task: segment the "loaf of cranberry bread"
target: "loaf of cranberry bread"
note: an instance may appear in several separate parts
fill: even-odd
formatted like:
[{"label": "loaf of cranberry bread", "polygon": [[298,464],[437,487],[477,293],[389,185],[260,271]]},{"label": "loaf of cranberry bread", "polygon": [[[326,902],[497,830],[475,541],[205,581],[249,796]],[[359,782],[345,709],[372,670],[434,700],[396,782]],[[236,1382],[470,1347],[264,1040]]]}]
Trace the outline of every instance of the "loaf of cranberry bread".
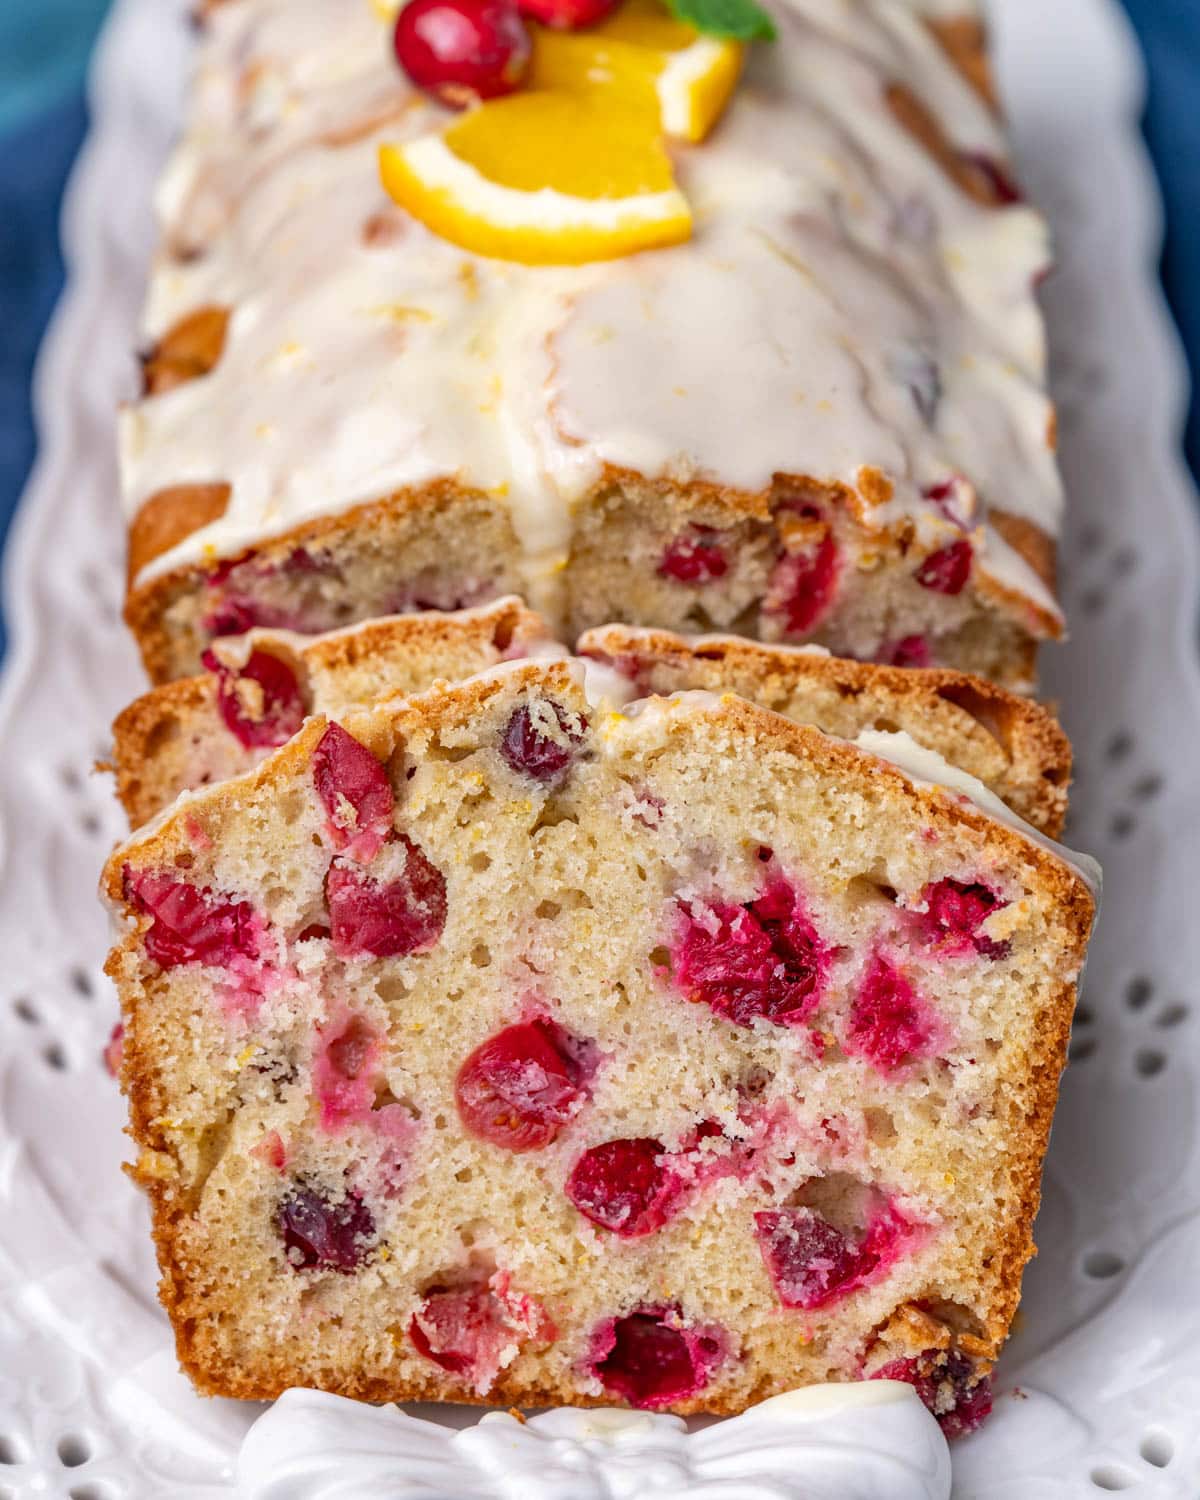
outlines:
[{"label": "loaf of cranberry bread", "polygon": [[415,693],[441,679],[460,680],[503,661],[554,647],[543,620],[510,596],[474,610],[381,618],[313,638],[259,628],[243,637],[218,640],[204,655],[204,674],[159,685],[126,707],[113,723],[113,763],[117,793],[134,828],[145,822],[179,794],[245,772],[290,738],[310,714],[338,716],[350,707],[367,705],[383,693]]},{"label": "loaf of cranberry bread", "polygon": [[122,416],[123,488],[130,533],[127,615],[155,681],[195,673],[211,639],[258,625],[318,633],[378,614],[464,606],[518,591],[569,637],[612,618],[682,630],[732,629],[768,640],[817,641],[856,659],[969,669],[1022,690],[1032,684],[1036,642],[1062,630],[1053,577],[1061,498],[1035,284],[1050,263],[1045,227],[1014,184],[974,8],[880,0],[773,0],[777,41],[753,49],[724,116],[708,141],[675,153],[674,170],[697,216],[692,239],[677,247],[577,266],[532,266],[475,256],[434,235],[389,200],[379,182],[378,148],[442,127],[447,112],[411,87],[389,50],[392,5],[323,0],[229,0],[205,9],[193,114],[161,192],[162,242],[144,318],[145,392]]},{"label": "loaf of cranberry bread", "polygon": [[579,662],[527,660],[333,721],[317,716],[252,772],[183,799],[111,856],[103,889],[124,931],[107,963],[124,1007],[124,1086],[180,1360],[201,1391],[263,1399],[300,1384],[361,1398],[592,1404],[728,1413],[796,1384],[887,1375],[913,1381],[951,1433],[970,1429],[989,1409],[988,1375],[1017,1305],[1056,1090],[1094,907],[1085,873],[989,795],[903,735],[874,732],[850,745],[730,695],[687,693],[609,711],[587,701]]},{"label": "loaf of cranberry bread", "polygon": [[[383,618],[317,638],[261,629],[216,643],[206,654],[206,674],[156,686],[125,709],[113,725],[113,762],[118,794],[134,828],[145,822],[181,793],[246,771],[296,732],[309,713],[338,714],[388,693],[412,693],[442,678],[461,679],[505,659],[563,653],[538,616],[511,598],[472,610]],[[898,669],[831,658],[817,648],[774,646],[728,637],[683,638],[666,632],[608,625],[581,636],[580,653],[618,673],[610,685],[617,698],[692,690],[729,691],[845,739],[870,729],[901,730],[978,779],[1042,833],[1055,837],[1062,831],[1071,766],[1071,745],[1047,709],[985,681],[946,669]]]}]

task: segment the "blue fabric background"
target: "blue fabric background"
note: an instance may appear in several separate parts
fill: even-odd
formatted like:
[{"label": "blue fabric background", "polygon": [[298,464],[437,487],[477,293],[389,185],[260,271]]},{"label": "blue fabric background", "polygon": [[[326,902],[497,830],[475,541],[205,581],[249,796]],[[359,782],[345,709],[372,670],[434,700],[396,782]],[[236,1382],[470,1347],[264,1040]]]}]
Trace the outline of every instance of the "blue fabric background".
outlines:
[{"label": "blue fabric background", "polygon": [[[87,126],[82,84],[86,61],[109,0],[0,0],[0,545],[33,460],[35,447],[28,388],[37,347],[62,285],[63,268],[56,234],[64,182]],[[1200,0],[1123,0],[1139,33],[1150,69],[1151,89],[1145,128],[1164,191],[1169,224],[1162,276],[1191,360],[1194,384],[1200,362],[1200,88]],[[1186,441],[1193,472],[1200,476],[1200,403],[1194,403]],[[5,641],[0,621],[0,652]]]}]

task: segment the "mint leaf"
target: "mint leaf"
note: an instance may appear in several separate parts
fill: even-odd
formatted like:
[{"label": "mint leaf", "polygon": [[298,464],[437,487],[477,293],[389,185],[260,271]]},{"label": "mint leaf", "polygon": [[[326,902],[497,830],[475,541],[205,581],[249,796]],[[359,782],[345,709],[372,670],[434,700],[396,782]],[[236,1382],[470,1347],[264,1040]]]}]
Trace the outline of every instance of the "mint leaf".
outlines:
[{"label": "mint leaf", "polygon": [[769,15],[755,0],[667,0],[668,8],[676,19],[689,25],[704,34],[746,42],[757,40],[775,40],[776,29]]}]

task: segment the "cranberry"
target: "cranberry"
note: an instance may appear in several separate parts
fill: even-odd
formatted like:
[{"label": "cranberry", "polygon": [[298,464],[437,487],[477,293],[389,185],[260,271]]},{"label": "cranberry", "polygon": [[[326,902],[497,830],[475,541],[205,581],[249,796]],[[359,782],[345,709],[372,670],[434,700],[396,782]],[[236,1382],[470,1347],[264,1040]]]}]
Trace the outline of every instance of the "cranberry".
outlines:
[{"label": "cranberry", "polygon": [[957,527],[965,529],[970,525],[976,509],[976,497],[973,488],[964,476],[954,475],[947,480],[928,487],[922,492],[925,499],[937,508],[944,517]]},{"label": "cranberry", "polygon": [[666,1223],[677,1205],[685,1183],[669,1163],[662,1143],[655,1139],[645,1137],[610,1140],[581,1154],[564,1187],[569,1199],[591,1222],[624,1238],[636,1238],[653,1232]]},{"label": "cranberry", "polygon": [[412,82],[450,107],[461,108],[475,100],[508,94],[522,85],[529,68],[532,43],[515,5],[503,0],[407,0],[397,16],[393,44],[397,60]]},{"label": "cranberry", "polygon": [[253,602],[232,596],[224,599],[202,619],[202,627],[210,637],[223,637],[243,634],[260,623]]},{"label": "cranberry", "polygon": [[961,152],[961,159],[976,175],[984,194],[994,206],[1009,206],[1023,202],[1023,195],[1008,164],[986,153],[980,152]]},{"label": "cranberry", "polygon": [[227,666],[209,649],[202,656],[203,665],[218,678],[218,706],[226,726],[245,748],[275,747],[283,744],[297,732],[304,720],[306,708],[295,673],[282,659],[268,652],[255,650],[241,669]]},{"label": "cranberry", "polygon": [[926,1006],[907,979],[884,958],[876,956],[871,961],[851,1007],[848,1035],[844,1045],[848,1054],[865,1056],[879,1072],[892,1072],[908,1059],[925,1054],[934,1040],[935,1026]]},{"label": "cranberry", "polygon": [[377,1062],[382,1046],[380,1036],[362,1015],[351,1014],[318,1031],[318,1046],[313,1064],[313,1086],[320,1105],[321,1125],[332,1131],[368,1116],[374,1103]]},{"label": "cranberry", "polygon": [[992,1380],[985,1374],[979,1374],[970,1360],[958,1351],[943,1352],[928,1350],[919,1356],[892,1361],[873,1373],[871,1378],[896,1380],[912,1385],[922,1401],[938,1421],[947,1438],[952,1439],[966,1435],[978,1428],[990,1413],[993,1406]]},{"label": "cranberry", "polygon": [[342,850],[354,844],[351,854],[371,858],[380,843],[391,831],[395,797],[386,772],[371,752],[337,723],[330,723],[312,754],[313,781],[329,816],[329,828],[335,847]]},{"label": "cranberry", "polygon": [[[502,737],[500,753],[510,768],[548,786],[560,783],[566,776],[573,758],[573,745],[581,743],[586,721],[580,720],[580,729],[575,728],[565,710],[558,705],[544,700],[536,704],[523,706],[515,711],[508,721]],[[548,732],[551,714],[567,744]]]},{"label": "cranberry", "polygon": [[468,1131],[496,1145],[518,1153],[549,1146],[571,1117],[580,1098],[583,1071],[571,1049],[566,1033],[551,1020],[541,1018],[507,1027],[478,1046],[461,1065],[454,1090],[459,1113]]},{"label": "cranberry", "polygon": [[763,1259],[780,1301],[785,1307],[812,1310],[831,1304],[872,1280],[903,1254],[915,1228],[890,1206],[874,1217],[862,1235],[845,1234],[812,1208],[802,1206],[755,1213],[755,1226]]},{"label": "cranberry", "polygon": [[929,555],[915,572],[915,578],[922,587],[944,595],[953,596],[960,594],[969,580],[973,558],[973,548],[967,539],[960,539]]},{"label": "cranberry", "polygon": [[882,664],[910,668],[927,668],[932,665],[932,654],[927,638],[919,634],[914,634],[900,639],[893,644],[882,647],[875,659]]},{"label": "cranberry", "polygon": [[296,1270],[329,1269],[344,1273],[355,1271],[363,1261],[375,1237],[375,1224],[373,1215],[359,1196],[351,1192],[336,1204],[310,1187],[299,1187],[283,1201],[278,1212],[277,1227],[283,1241],[289,1262]]},{"label": "cranberry", "polygon": [[574,30],[596,25],[614,10],[620,0],[518,0],[520,11],[525,15],[553,28]]},{"label": "cranberry", "polygon": [[944,879],[925,887],[920,900],[927,910],[921,915],[921,928],[926,941],[938,944],[944,952],[960,954],[973,952],[992,959],[999,959],[1008,956],[1011,945],[1007,940],[995,941],[977,929],[994,913],[1009,904],[984,884]]},{"label": "cranberry", "polygon": [[784,634],[791,636],[805,635],[816,627],[832,605],[839,571],[837,546],[831,533],[827,530],[821,540],[800,551],[786,554],[776,563],[769,580],[763,612],[782,618]]},{"label": "cranberry", "polygon": [[445,878],[417,846],[402,836],[408,859],[402,878],[387,884],[371,880],[350,862],[335,857],[325,882],[334,952],[343,958],[367,954],[379,957],[402,956],[427,950],[435,944],[444,929],[447,907]]},{"label": "cranberry", "polygon": [[657,570],[660,576],[668,577],[683,583],[702,584],[723,577],[728,570],[728,561],[720,545],[711,539],[715,535],[714,528],[695,526],[672,541],[662,555]]},{"label": "cranberry", "polygon": [[706,1003],[719,1015],[739,1026],[749,1026],[759,1017],[781,1027],[802,1024],[819,1004],[828,954],[787,883],[777,879],[758,898],[743,908],[724,904],[683,910],[683,925],[673,951],[675,982],[691,1001]]},{"label": "cranberry", "polygon": [[558,1332],[537,1300],[509,1292],[507,1274],[497,1273],[487,1282],[477,1282],[460,1287],[432,1287],[411,1320],[408,1334],[419,1353],[449,1372],[468,1380],[480,1395],[487,1392],[513,1344],[526,1337],[553,1342]]},{"label": "cranberry", "polygon": [[144,939],[147,956],[165,970],[193,961],[228,968],[235,959],[257,960],[264,925],[248,902],[231,900],[165,874],[134,872],[126,865],[124,872],[125,898],[153,919]]},{"label": "cranberry", "polygon": [[600,1329],[594,1339],[590,1369],[608,1392],[637,1408],[652,1409],[687,1400],[703,1389],[725,1353],[724,1341],[717,1329],[711,1327],[687,1328],[677,1308],[647,1308],[618,1318]]}]

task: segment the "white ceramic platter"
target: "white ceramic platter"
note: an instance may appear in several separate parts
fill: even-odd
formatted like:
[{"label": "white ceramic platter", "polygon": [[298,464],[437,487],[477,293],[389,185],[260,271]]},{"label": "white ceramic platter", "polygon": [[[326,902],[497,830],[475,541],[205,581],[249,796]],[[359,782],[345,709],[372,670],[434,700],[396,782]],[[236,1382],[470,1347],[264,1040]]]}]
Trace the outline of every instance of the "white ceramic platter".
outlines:
[{"label": "white ceramic platter", "polygon": [[[1065,593],[1075,637],[1047,659],[1048,690],[1059,695],[1080,759],[1070,840],[1104,860],[1108,888],[1047,1168],[1045,1202],[1018,1331],[1002,1364],[997,1413],[982,1432],[955,1449],[956,1495],[965,1500],[1082,1500],[1112,1491],[1162,1500],[1200,1497],[1200,925],[1193,860],[1200,838],[1200,674],[1193,633],[1197,585],[1196,499],[1177,454],[1186,381],[1156,285],[1159,206],[1135,125],[1143,85],[1134,41],[1114,0],[995,0],[1000,66],[1026,180],[1056,224],[1062,268],[1047,288],[1073,518],[1065,549]],[[99,49],[92,86],[94,129],[71,185],[65,224],[70,283],[39,363],[36,394],[42,454],[7,555],[4,590],[13,637],[0,706],[0,1500],[211,1500],[231,1496],[231,1463],[256,1407],[197,1399],[175,1369],[167,1324],[154,1301],[155,1276],[141,1201],[121,1174],[123,1106],[99,1059],[116,1007],[100,969],[107,932],[93,893],[100,861],[122,829],[107,779],[92,774],[113,714],[140,686],[133,650],[118,621],[123,546],[113,464],[113,405],[134,386],[133,335],[152,230],[149,195],[179,112],[189,39],[180,0],[118,0]]]}]

